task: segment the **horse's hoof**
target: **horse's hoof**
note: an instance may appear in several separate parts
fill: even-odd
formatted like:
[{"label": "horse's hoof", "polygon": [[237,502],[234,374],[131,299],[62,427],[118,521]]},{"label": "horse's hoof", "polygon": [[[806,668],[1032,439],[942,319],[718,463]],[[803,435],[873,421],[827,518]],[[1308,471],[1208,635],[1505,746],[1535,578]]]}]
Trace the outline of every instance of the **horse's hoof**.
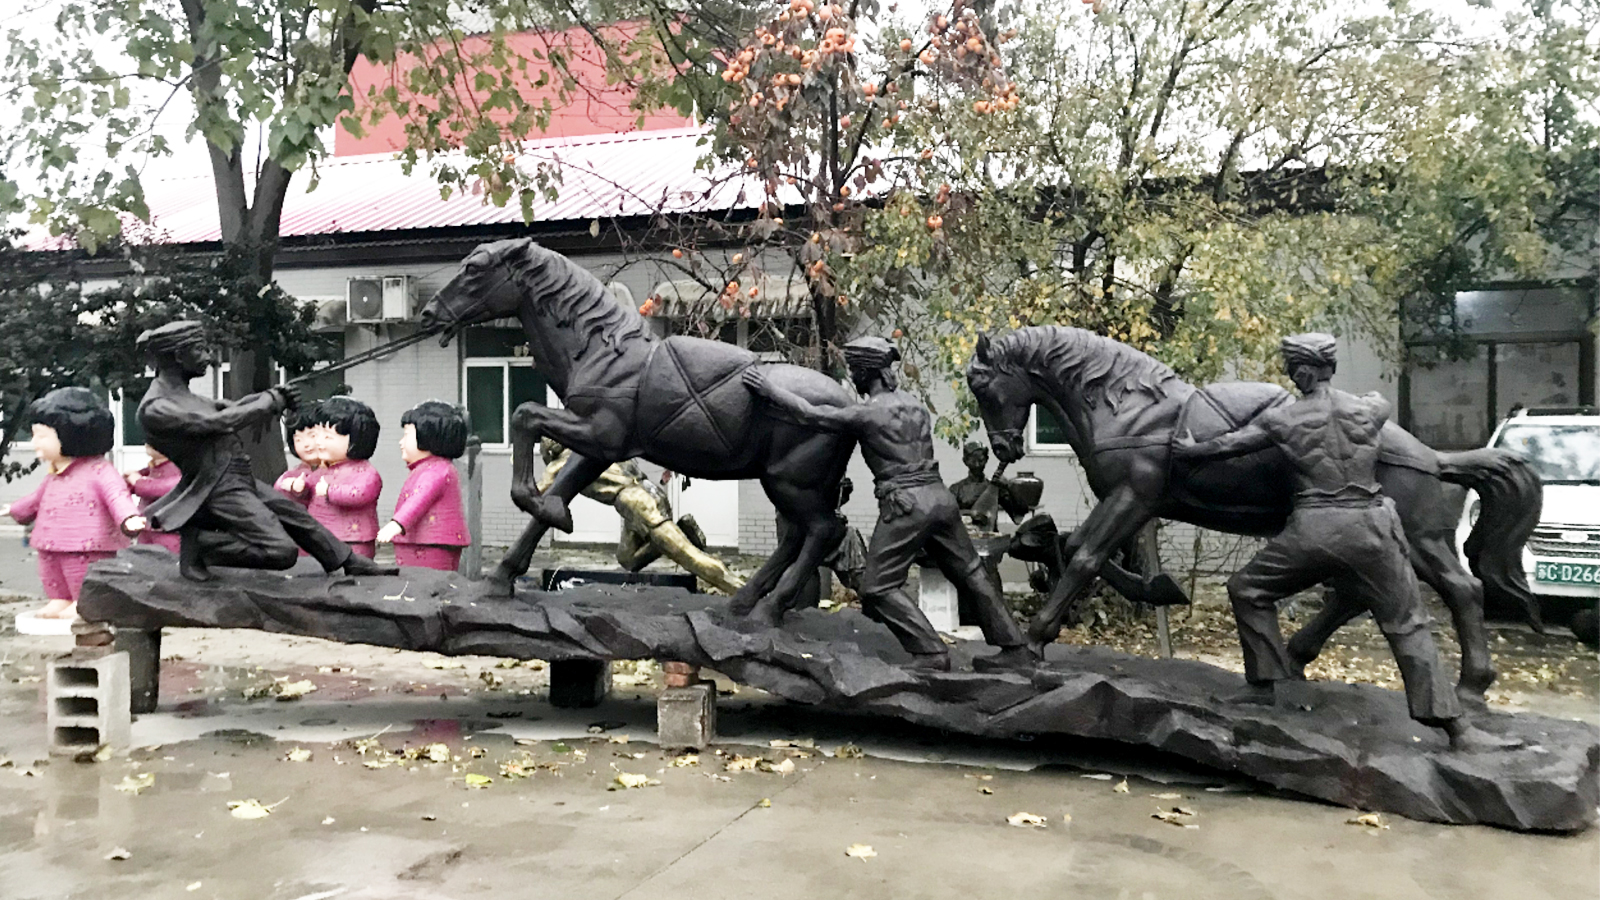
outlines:
[{"label": "horse's hoof", "polygon": [[1192,601],[1176,580],[1166,573],[1159,573],[1152,578],[1146,586],[1147,594],[1146,602],[1151,605],[1166,606],[1189,605]]},{"label": "horse's hoof", "polygon": [[752,591],[742,588],[733,595],[728,605],[729,614],[740,617],[746,617],[750,615],[760,598]]},{"label": "horse's hoof", "polygon": [[514,587],[517,576],[497,567],[494,571],[482,579],[479,583],[477,592],[480,597],[500,599],[511,598],[514,594]]},{"label": "horse's hoof", "polygon": [[569,534],[573,531],[574,525],[570,507],[559,497],[548,495],[542,495],[529,501],[528,511],[537,521],[546,526]]},{"label": "horse's hoof", "polygon": [[1488,704],[1484,692],[1462,685],[1458,685],[1455,691],[1458,701],[1464,710],[1476,713],[1484,713],[1488,711]]}]

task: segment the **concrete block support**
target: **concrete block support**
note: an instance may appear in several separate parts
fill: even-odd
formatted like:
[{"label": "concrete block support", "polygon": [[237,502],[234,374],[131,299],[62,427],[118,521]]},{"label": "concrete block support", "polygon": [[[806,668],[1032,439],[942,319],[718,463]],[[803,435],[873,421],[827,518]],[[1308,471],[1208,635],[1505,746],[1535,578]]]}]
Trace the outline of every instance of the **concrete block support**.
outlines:
[{"label": "concrete block support", "polygon": [[49,662],[47,668],[47,724],[50,754],[72,756],[94,752],[104,744],[125,751],[131,743],[129,658],[127,653],[86,654],[80,650]]},{"label": "concrete block support", "polygon": [[135,715],[155,712],[158,704],[161,645],[161,631],[124,630],[120,629],[115,632],[114,649],[128,654],[129,666],[131,712]]},{"label": "concrete block support", "polygon": [[715,702],[716,693],[714,684],[703,682],[681,687],[667,687],[658,696],[658,744],[665,749],[693,748],[702,749],[715,742],[716,727]]},{"label": "concrete block support", "polygon": [[559,660],[550,662],[550,704],[559,708],[589,708],[599,705],[609,693],[611,685],[612,665],[610,661],[590,660]]}]

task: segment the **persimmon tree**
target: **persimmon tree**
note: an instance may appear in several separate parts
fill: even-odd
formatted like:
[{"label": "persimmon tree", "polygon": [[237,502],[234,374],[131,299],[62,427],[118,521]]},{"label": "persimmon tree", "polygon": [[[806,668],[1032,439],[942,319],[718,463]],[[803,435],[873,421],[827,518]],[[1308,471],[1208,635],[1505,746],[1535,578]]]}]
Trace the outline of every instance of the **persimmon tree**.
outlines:
[{"label": "persimmon tree", "polygon": [[[689,21],[662,7],[655,28],[629,49],[644,61],[640,103],[676,103],[682,110],[699,109],[708,119],[710,190],[731,182],[760,199],[754,218],[663,213],[648,243],[672,247],[668,262],[684,280],[704,288],[699,296],[677,297],[674,312],[692,328],[730,316],[749,316],[763,291],[774,285],[800,284],[814,325],[798,355],[825,367],[837,362],[832,352],[854,315],[878,316],[880,293],[848,291],[840,276],[842,262],[860,253],[870,211],[908,192],[920,193],[919,153],[895,139],[908,112],[925,97],[961,97],[976,110],[1010,111],[1019,101],[1000,56],[1000,37],[985,27],[978,9],[962,0],[936,11],[913,27],[873,0],[845,3],[787,0],[732,6],[719,17],[711,9]],[[651,297],[642,306],[647,313],[658,311],[667,298]],[[924,227],[938,230],[938,217],[929,216]]]}]

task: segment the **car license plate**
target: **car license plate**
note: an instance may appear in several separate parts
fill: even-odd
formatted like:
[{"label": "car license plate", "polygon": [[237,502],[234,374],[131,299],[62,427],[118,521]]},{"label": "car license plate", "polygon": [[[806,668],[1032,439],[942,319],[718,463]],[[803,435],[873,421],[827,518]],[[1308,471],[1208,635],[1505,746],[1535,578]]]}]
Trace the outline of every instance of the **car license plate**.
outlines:
[{"label": "car license plate", "polygon": [[1535,569],[1535,580],[1550,583],[1600,585],[1600,564],[1537,562]]}]

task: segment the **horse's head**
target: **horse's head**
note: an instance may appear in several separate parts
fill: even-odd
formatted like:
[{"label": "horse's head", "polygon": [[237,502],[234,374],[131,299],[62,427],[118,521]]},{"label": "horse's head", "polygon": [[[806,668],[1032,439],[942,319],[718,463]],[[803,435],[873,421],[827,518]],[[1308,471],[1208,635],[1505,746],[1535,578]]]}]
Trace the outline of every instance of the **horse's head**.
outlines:
[{"label": "horse's head", "polygon": [[994,347],[986,334],[979,334],[975,355],[969,363],[967,374],[968,385],[977,401],[994,452],[1001,462],[1012,463],[1024,455],[1023,436],[1034,400],[1034,387],[1028,379],[1007,362]]},{"label": "horse's head", "polygon": [[530,242],[526,239],[512,239],[478,245],[462,262],[456,275],[427,302],[419,314],[420,325],[426,333],[444,332],[442,343],[448,342],[450,333],[460,327],[494,319],[517,315],[523,295],[515,277],[515,262],[528,252]]}]

